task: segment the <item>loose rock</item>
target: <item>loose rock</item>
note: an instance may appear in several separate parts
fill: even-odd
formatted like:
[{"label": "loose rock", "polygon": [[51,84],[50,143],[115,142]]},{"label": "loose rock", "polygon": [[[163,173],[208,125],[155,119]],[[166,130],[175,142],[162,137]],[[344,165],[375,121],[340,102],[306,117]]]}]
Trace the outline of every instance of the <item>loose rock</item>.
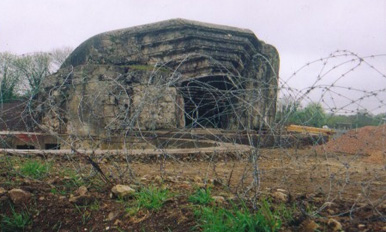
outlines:
[{"label": "loose rock", "polygon": [[14,204],[26,203],[30,200],[31,196],[31,193],[28,192],[21,189],[13,189],[9,191],[8,194],[11,200]]},{"label": "loose rock", "polygon": [[119,214],[119,212],[110,212],[107,217],[106,220],[107,221],[113,221],[115,218],[116,220],[116,218]]},{"label": "loose rock", "polygon": [[212,184],[215,186],[222,186],[223,184],[221,179],[211,179],[210,182]]},{"label": "loose rock", "polygon": [[195,183],[202,183],[202,178],[198,176],[195,176],[193,180]]},{"label": "loose rock", "polygon": [[340,222],[335,219],[331,218],[330,218],[327,223],[328,227],[332,230],[330,231],[340,231],[342,230],[342,226]]},{"label": "loose rock", "polygon": [[224,203],[225,202],[225,198],[222,196],[214,196],[212,197],[216,203]]},{"label": "loose rock", "polygon": [[154,179],[156,183],[162,183],[163,180],[161,176],[157,175]]},{"label": "loose rock", "polygon": [[304,221],[303,221],[300,226],[300,231],[303,232],[313,232],[319,228],[319,226],[315,221],[308,219]]},{"label": "loose rock", "polygon": [[277,192],[272,193],[271,195],[276,202],[287,202],[288,200],[288,195],[282,192],[277,191]]},{"label": "loose rock", "polygon": [[87,195],[84,195],[80,196],[74,196],[70,197],[69,201],[72,203],[77,204],[75,205],[85,206],[83,205],[88,205],[94,202],[95,199],[91,196]]},{"label": "loose rock", "polygon": [[117,219],[114,223],[115,226],[119,226],[123,224],[121,220]]},{"label": "loose rock", "polygon": [[4,188],[0,187],[0,196],[1,196],[7,193],[7,192]]},{"label": "loose rock", "polygon": [[135,194],[135,190],[129,186],[125,185],[121,185],[119,184],[115,186],[111,189],[111,191],[114,196],[122,198],[132,195],[134,192]]},{"label": "loose rock", "polygon": [[80,196],[87,195],[85,194],[89,191],[88,190],[86,186],[81,186],[74,192],[76,196],[77,195]]}]

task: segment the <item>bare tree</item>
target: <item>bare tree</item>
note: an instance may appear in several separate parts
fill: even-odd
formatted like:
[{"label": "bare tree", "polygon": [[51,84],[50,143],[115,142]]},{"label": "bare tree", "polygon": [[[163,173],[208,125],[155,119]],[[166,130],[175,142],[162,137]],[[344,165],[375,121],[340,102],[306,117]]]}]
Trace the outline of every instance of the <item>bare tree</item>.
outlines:
[{"label": "bare tree", "polygon": [[47,76],[58,70],[60,66],[68,56],[71,53],[72,49],[68,47],[63,48],[55,49],[48,53],[46,52],[38,52],[19,56],[10,54],[7,55],[8,62],[17,77],[15,78],[15,82],[14,84],[19,86],[20,90],[23,94],[32,95],[38,92],[41,84]]},{"label": "bare tree", "polygon": [[60,48],[54,49],[48,54],[50,55],[52,59],[51,63],[52,63],[51,71],[55,71],[59,69],[66,59],[71,53],[74,50],[70,47],[64,47]]},{"label": "bare tree", "polygon": [[18,71],[14,66],[13,62],[15,61],[16,57],[15,55],[8,53],[0,53],[0,99],[1,103],[14,99],[17,97],[17,89],[19,81],[19,76]]},{"label": "bare tree", "polygon": [[26,83],[25,89],[27,93],[32,95],[38,92],[41,83],[47,75],[51,74],[50,67],[52,59],[47,53],[33,53],[33,54],[18,56],[14,61],[14,65],[16,69],[20,72],[21,76],[20,75],[22,85]]}]

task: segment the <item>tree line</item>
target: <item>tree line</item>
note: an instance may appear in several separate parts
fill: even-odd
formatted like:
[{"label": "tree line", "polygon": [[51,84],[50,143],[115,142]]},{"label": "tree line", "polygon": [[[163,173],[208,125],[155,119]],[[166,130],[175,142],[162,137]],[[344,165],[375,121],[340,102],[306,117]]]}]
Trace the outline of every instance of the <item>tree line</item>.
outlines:
[{"label": "tree line", "polygon": [[31,97],[38,92],[41,84],[46,76],[47,76],[58,70],[61,65],[72,51],[72,49],[67,47],[56,49],[49,52],[38,52],[22,55],[18,55],[7,52],[0,53],[0,103],[4,103],[23,98]]},{"label": "tree line", "polygon": [[324,126],[328,126],[329,128],[344,129],[349,129],[358,128],[366,126],[376,126],[381,125],[386,123],[386,113],[374,114],[365,110],[360,110],[353,114],[347,115],[341,115],[337,114],[327,113],[326,112],[320,103],[314,102],[309,103],[304,107],[301,106],[300,102],[292,100],[286,100],[285,102],[281,101],[278,105],[276,117],[276,122],[281,124],[288,125],[292,124],[316,127],[320,128]]}]

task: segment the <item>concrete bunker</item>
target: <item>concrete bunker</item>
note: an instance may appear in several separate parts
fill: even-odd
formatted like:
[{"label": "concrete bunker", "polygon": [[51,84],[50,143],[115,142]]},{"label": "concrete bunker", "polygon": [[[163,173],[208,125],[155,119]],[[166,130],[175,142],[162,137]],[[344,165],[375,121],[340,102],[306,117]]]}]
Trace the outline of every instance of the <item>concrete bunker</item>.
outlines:
[{"label": "concrete bunker", "polygon": [[274,120],[278,83],[279,55],[274,47],[258,39],[250,30],[180,19],[175,19],[103,33],[86,40],[69,56],[58,72],[46,78],[43,88],[37,99],[38,104],[37,109],[42,130],[69,138],[74,138],[78,141],[99,140],[121,143],[138,131],[173,131],[197,128],[213,128],[223,130],[256,130],[270,127]]}]

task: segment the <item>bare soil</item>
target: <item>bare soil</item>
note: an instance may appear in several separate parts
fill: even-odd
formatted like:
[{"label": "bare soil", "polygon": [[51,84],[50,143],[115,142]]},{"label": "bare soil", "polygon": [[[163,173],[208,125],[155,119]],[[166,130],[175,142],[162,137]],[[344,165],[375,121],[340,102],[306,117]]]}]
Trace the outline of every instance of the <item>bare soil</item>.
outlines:
[{"label": "bare soil", "polygon": [[[386,205],[385,201],[386,185],[386,173],[384,164],[364,162],[369,156],[326,153],[319,153],[312,149],[297,150],[293,149],[263,149],[259,151],[260,157],[256,165],[249,159],[234,159],[234,157],[223,157],[216,161],[198,158],[190,160],[155,158],[151,160],[125,162],[121,159],[99,160],[100,167],[112,183],[105,183],[99,175],[94,172],[90,164],[83,160],[71,161],[59,156],[41,157],[12,156],[4,154],[0,156],[0,185],[6,190],[19,188],[32,193],[32,199],[28,204],[14,205],[16,211],[26,210],[32,215],[31,224],[26,231],[182,231],[197,230],[197,221],[193,213],[193,206],[187,198],[199,187],[210,186],[214,196],[223,196],[226,200],[224,207],[229,206],[230,202],[253,197],[257,191],[259,198],[273,198],[273,207],[283,204],[289,207],[296,207],[295,220],[282,226],[282,231],[296,231],[305,230],[307,222],[311,220],[317,223],[320,231],[329,231],[328,220],[332,217],[342,224],[345,231],[379,231],[386,230]],[[125,204],[111,197],[111,188],[114,183],[128,184],[136,189],[146,186],[162,186],[168,188],[173,194],[160,210],[156,211],[142,209],[135,215],[128,215]],[[49,175],[40,180],[35,180],[21,175],[18,170],[23,163],[32,158],[52,165]],[[68,200],[82,184],[88,188],[88,195],[92,197],[92,203],[85,206],[78,206]],[[0,215],[11,215],[11,202],[5,193],[1,198]],[[288,201],[279,203],[273,196],[279,190],[289,196]],[[82,174],[85,178],[81,183],[74,183],[74,176],[70,173]],[[249,188],[255,177],[258,177],[258,188]],[[258,176],[253,176],[257,172]]]}]

